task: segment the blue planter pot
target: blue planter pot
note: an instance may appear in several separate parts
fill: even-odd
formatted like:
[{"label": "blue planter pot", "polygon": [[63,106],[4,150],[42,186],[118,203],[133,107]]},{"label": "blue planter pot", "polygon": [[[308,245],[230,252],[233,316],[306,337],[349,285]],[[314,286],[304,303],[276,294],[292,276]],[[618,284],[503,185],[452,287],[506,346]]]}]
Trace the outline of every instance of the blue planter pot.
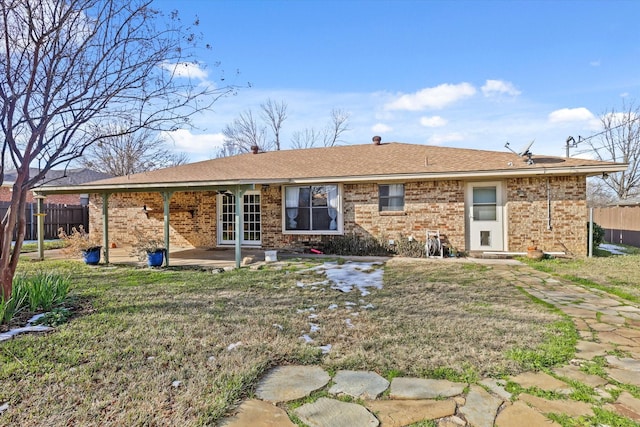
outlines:
[{"label": "blue planter pot", "polygon": [[87,264],[91,265],[95,265],[99,263],[100,262],[101,254],[101,247],[96,247],[88,249],[82,252],[84,262]]},{"label": "blue planter pot", "polygon": [[151,267],[158,267],[162,265],[163,263],[164,254],[164,250],[159,250],[155,252],[148,252],[147,254],[148,262],[148,266]]}]

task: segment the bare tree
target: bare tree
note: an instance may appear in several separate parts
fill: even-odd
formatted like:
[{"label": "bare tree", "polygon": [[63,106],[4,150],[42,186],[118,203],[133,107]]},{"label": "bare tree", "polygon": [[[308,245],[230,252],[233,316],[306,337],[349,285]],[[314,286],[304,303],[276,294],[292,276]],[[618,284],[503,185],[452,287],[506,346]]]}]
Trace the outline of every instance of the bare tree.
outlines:
[{"label": "bare tree", "polygon": [[620,112],[613,109],[602,116],[601,120],[603,127],[603,132],[600,138],[589,140],[589,144],[599,160],[629,163],[627,171],[611,174],[603,180],[606,184],[617,196],[621,201],[640,194],[640,108],[631,103],[624,103]]},{"label": "bare tree", "polygon": [[159,137],[157,133],[148,129],[143,129],[134,134],[124,134],[118,135],[116,129],[112,133],[117,135],[100,140],[88,148],[81,160],[81,164],[88,168],[116,176],[122,176],[188,163],[188,157],[185,153],[175,154],[165,147],[165,141]]},{"label": "bare tree", "polygon": [[266,127],[259,124],[253,116],[253,112],[249,109],[242,113],[230,124],[226,125],[223,131],[224,139],[223,146],[218,155],[220,157],[250,152],[253,147],[258,147],[264,151],[269,151],[271,147],[267,146],[266,137]]},{"label": "bare tree", "polygon": [[[25,233],[25,205],[28,192],[53,168],[79,158],[93,143],[121,135],[135,134],[139,129],[169,130],[188,125],[190,117],[203,109],[209,109],[216,99],[235,89],[227,86],[202,85],[188,77],[197,71],[202,73],[202,69],[193,57],[193,49],[202,40],[194,25],[184,25],[175,11],[168,18],[151,8],[151,0],[1,0],[0,8],[0,124],[3,137],[2,144],[0,183],[4,182],[4,170],[17,170],[11,198],[11,207],[0,223],[0,281],[5,299],[10,297],[13,279]],[[30,176],[29,165],[38,161],[40,172]],[[15,249],[11,250],[12,233],[17,230]],[[127,124],[126,128],[108,126],[114,122]]]},{"label": "bare tree", "polygon": [[587,207],[602,207],[613,203],[617,200],[617,196],[610,187],[606,184],[602,178],[598,177],[590,177],[587,181]]},{"label": "bare tree", "polygon": [[265,103],[261,104],[262,117],[273,134],[273,140],[272,142],[275,147],[275,150],[281,150],[280,135],[283,122],[287,119],[287,104],[283,101],[277,102],[269,98]]},{"label": "bare tree", "polygon": [[298,149],[309,148],[319,146],[329,147],[334,146],[341,141],[341,137],[343,133],[349,130],[348,125],[350,114],[340,109],[333,109],[328,123],[323,129],[319,131],[313,128],[307,128],[302,131],[293,132],[292,141],[292,147]]}]

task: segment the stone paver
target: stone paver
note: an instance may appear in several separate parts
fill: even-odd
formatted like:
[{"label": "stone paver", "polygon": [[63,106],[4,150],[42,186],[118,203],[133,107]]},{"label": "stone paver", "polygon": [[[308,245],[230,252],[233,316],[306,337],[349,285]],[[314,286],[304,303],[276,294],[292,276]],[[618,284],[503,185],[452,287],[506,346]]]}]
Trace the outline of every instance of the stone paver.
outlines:
[{"label": "stone paver", "polygon": [[577,366],[568,365],[558,368],[554,369],[554,373],[560,376],[566,377],[573,380],[578,381],[587,385],[591,387],[598,387],[607,384],[606,380],[600,377],[595,375],[591,375],[581,371]]},{"label": "stone paver", "polygon": [[445,380],[422,379],[414,378],[397,377],[392,380],[391,385],[390,397],[393,399],[430,399],[440,397],[450,397],[458,395],[462,393],[466,385]]},{"label": "stone paver", "polygon": [[375,399],[389,387],[389,381],[374,372],[368,372],[343,370],[337,372],[333,380],[335,383],[329,390],[329,394],[345,394],[356,398],[369,399]]},{"label": "stone paver", "polygon": [[610,367],[632,371],[640,371],[640,361],[632,358],[619,358],[615,356],[605,356],[607,362]]},{"label": "stone paver", "polygon": [[476,427],[492,427],[498,410],[502,404],[503,400],[490,394],[482,388],[478,386],[471,386],[466,398],[466,404],[459,409],[461,414],[465,417],[470,425]]},{"label": "stone paver", "polygon": [[312,427],[377,427],[379,423],[375,416],[364,407],[358,404],[342,402],[337,400],[323,397],[312,403],[306,404],[294,410],[294,412],[300,419],[304,423]]},{"label": "stone paver", "polygon": [[621,369],[613,368],[605,368],[605,372],[606,372],[608,376],[617,381],[623,383],[631,384],[636,386],[640,386],[640,372],[630,371]]},{"label": "stone paver", "polygon": [[640,421],[640,400],[635,398],[627,392],[622,392],[614,403],[606,406],[605,409],[611,410],[619,414],[630,418],[637,421]]},{"label": "stone paver", "polygon": [[594,414],[590,405],[584,402],[565,400],[550,400],[524,393],[519,396],[519,400],[527,403],[538,410],[543,413],[549,413],[566,414],[573,417],[586,416],[593,416]]},{"label": "stone paver", "polygon": [[598,332],[598,338],[601,343],[610,343],[625,346],[630,346],[632,347],[637,345],[637,343],[631,339],[623,337],[614,332]]},{"label": "stone paver", "polygon": [[221,426],[226,427],[296,427],[296,425],[290,421],[288,415],[285,411],[270,403],[258,400],[247,400],[239,406],[237,415],[222,422]]},{"label": "stone paver", "polygon": [[310,393],[323,387],[329,382],[330,378],[327,372],[317,366],[281,366],[273,369],[262,379],[258,385],[256,392],[256,396],[260,399],[277,403],[296,400],[309,395]]},{"label": "stone paver", "polygon": [[490,391],[495,394],[501,398],[506,401],[511,399],[512,394],[507,391],[504,387],[504,382],[499,382],[492,378],[488,378],[480,381],[478,383],[492,390]]},{"label": "stone paver", "polygon": [[576,346],[577,352],[576,356],[586,360],[590,360],[597,356],[603,356],[609,351],[613,350],[612,346],[608,344],[603,344],[590,341],[578,341]]},{"label": "stone paver", "polygon": [[496,416],[495,427],[522,427],[526,425],[528,427],[561,427],[559,424],[545,417],[540,413],[526,405],[525,403],[518,401],[511,405],[507,406]]},{"label": "stone paver", "polygon": [[450,399],[445,400],[379,400],[366,402],[365,406],[371,410],[379,418],[381,427],[399,427],[408,425],[425,420],[430,420],[447,417],[451,416],[455,414],[456,406],[455,402]]},{"label": "stone paver", "polygon": [[524,388],[536,387],[543,390],[550,391],[554,391],[560,393],[567,393],[571,392],[571,388],[568,384],[549,375],[543,372],[526,372],[511,378],[512,381],[520,385]]}]

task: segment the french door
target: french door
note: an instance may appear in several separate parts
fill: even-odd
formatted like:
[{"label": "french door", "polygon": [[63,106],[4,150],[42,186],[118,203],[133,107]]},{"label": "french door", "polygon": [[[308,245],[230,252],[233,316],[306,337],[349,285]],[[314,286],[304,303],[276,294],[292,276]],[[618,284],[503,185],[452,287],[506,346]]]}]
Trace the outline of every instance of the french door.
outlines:
[{"label": "french door", "polygon": [[[258,246],[261,245],[261,223],[260,192],[246,192],[243,196],[243,201],[241,205],[242,212],[240,213],[241,221],[241,244]],[[228,194],[219,194],[217,200],[218,226],[218,244],[222,245],[229,244],[235,244],[236,234],[235,213],[235,196]]]}]

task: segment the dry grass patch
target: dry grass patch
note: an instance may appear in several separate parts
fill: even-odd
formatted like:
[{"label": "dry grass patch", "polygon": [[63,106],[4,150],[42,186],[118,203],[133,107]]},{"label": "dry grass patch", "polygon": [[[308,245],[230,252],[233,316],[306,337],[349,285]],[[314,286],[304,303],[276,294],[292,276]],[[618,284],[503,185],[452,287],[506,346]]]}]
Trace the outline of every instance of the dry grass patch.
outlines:
[{"label": "dry grass patch", "polygon": [[534,261],[529,261],[530,265],[539,270],[554,274],[566,279],[582,284],[603,290],[634,302],[640,302],[640,288],[638,284],[640,280],[640,255],[635,254],[631,255],[587,258],[573,260],[561,259]]},{"label": "dry grass patch", "polygon": [[[303,271],[304,265],[283,270],[239,271],[215,275],[208,272],[184,270],[152,270],[124,267],[92,268],[73,262],[37,264],[42,268],[73,274],[72,293],[82,301],[90,301],[83,314],[48,335],[28,336],[0,344],[0,404],[8,402],[10,407],[0,418],[0,425],[38,426],[43,425],[212,425],[244,397],[251,395],[261,375],[272,366],[289,363],[318,364],[327,369],[371,369],[387,375],[393,372],[415,375],[467,375],[518,372],[523,368],[504,354],[512,348],[525,345],[533,350],[545,340],[545,327],[559,317],[536,304],[503,279],[499,270],[468,264],[445,262],[392,262],[385,267],[384,288],[362,297],[356,290],[346,294],[317,283],[325,279],[315,271]],[[330,354],[322,356],[319,345],[332,344]],[[300,337],[306,333],[315,341],[307,345]],[[33,264],[22,264],[21,269],[35,268]],[[311,333],[311,322],[319,329]]]}]

